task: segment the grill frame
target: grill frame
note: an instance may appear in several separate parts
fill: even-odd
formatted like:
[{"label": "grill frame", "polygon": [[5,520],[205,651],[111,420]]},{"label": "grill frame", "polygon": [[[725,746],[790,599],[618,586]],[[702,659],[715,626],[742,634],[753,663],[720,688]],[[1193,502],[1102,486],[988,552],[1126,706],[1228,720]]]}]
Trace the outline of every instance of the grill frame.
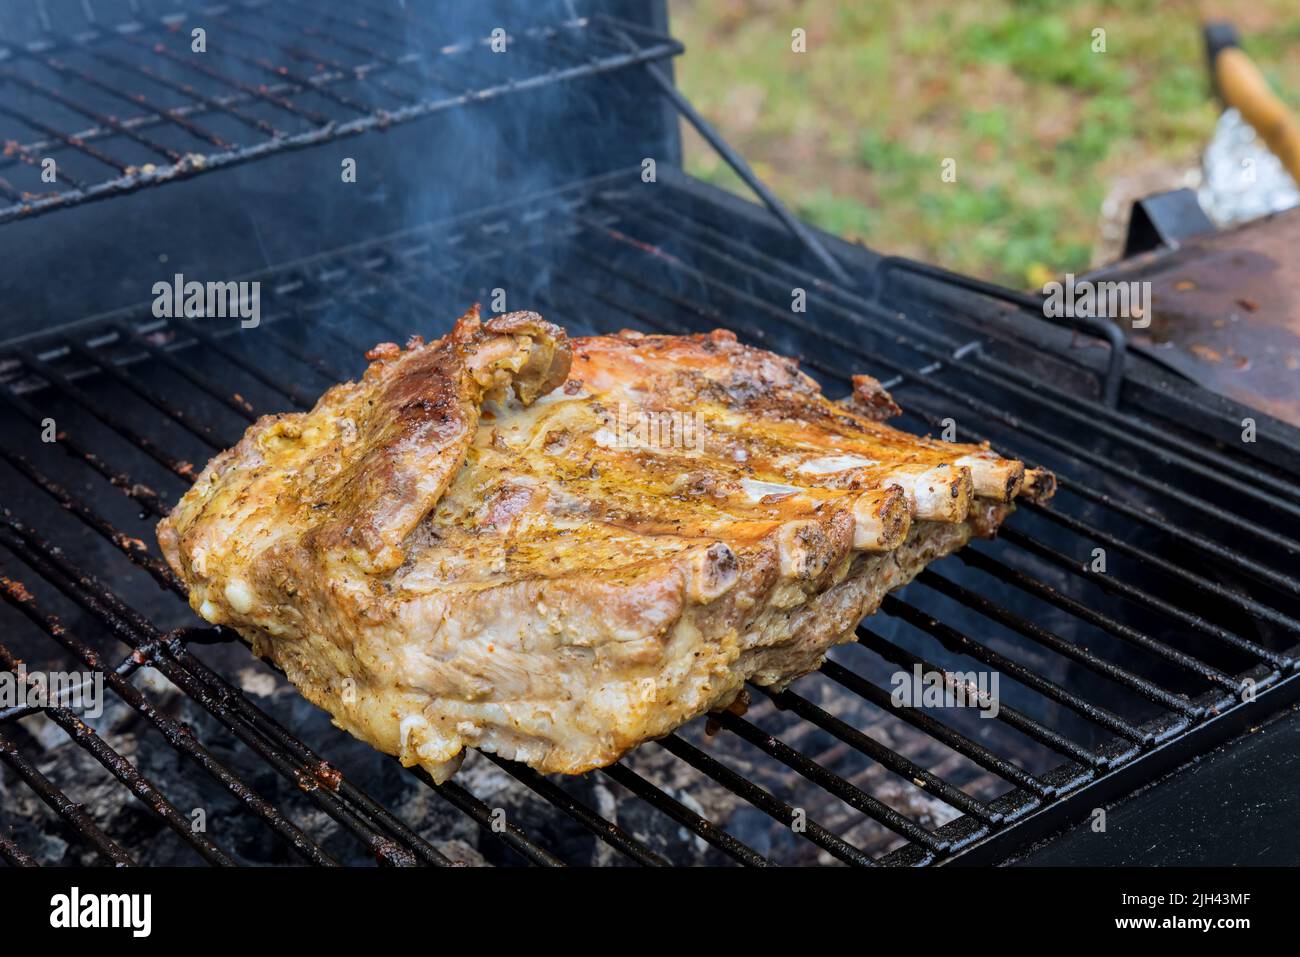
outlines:
[{"label": "grill frame", "polygon": [[[975,802],[974,814],[956,819],[873,861],[835,834],[822,829],[811,830],[811,839],[830,855],[857,864],[877,863],[914,865],[948,860],[970,863],[999,860],[1028,841],[1057,828],[1086,809],[1200,752],[1208,746],[1255,722],[1300,695],[1295,672],[1300,645],[1272,651],[1276,658],[1271,667],[1262,666],[1254,675],[1261,680],[1260,690],[1253,703],[1233,703],[1223,690],[1187,702],[1188,713],[1165,721],[1134,726],[1126,723],[1115,725],[1137,740],[1092,751],[1083,748],[1075,755],[1082,761],[1067,761],[1048,773],[1027,776],[1018,786],[992,802]],[[190,642],[215,639],[219,629],[189,629],[182,633],[162,633],[124,608],[115,608],[99,587],[70,567],[60,568],[61,556],[24,525],[15,526],[8,514],[0,528],[0,541],[10,553],[32,559],[25,564],[46,568],[46,581],[62,581],[68,594],[106,623],[118,637],[144,649],[139,655],[128,655],[114,670],[129,674],[147,661],[165,668],[202,703],[237,708],[248,728],[241,727],[246,733],[273,741],[283,752],[271,749],[281,774],[303,774],[300,786],[316,801],[328,805],[337,821],[367,843],[383,863],[444,863],[439,854],[414,834],[352,784],[338,779],[314,752],[268,718],[251,713],[257,710],[241,693],[204,665],[187,647]],[[331,272],[345,282],[358,275],[370,275],[372,282],[380,282],[385,274],[378,268],[385,262],[414,261],[423,254],[419,230],[278,268],[274,273],[284,289],[310,286],[312,276],[327,284]],[[981,341],[981,349],[945,363],[937,359],[894,373],[903,377],[902,405],[931,416],[921,421],[933,425],[934,416],[913,393],[942,384],[944,376],[957,375],[972,356],[981,363],[992,358],[983,354],[1003,342],[1032,338],[1027,330],[999,328],[993,319],[972,319],[989,304],[963,298],[968,314],[963,320],[984,326],[984,334],[971,341]],[[762,855],[694,812],[623,764],[601,773],[632,791],[727,855],[743,863],[766,863]],[[635,838],[569,796],[552,782],[508,762],[496,761],[499,766],[614,849],[631,857],[637,863],[660,864],[652,850],[635,846]],[[724,716],[719,723],[728,734],[736,734],[787,761],[794,771],[860,801],[869,816],[884,817],[906,833],[906,825],[889,817],[888,808],[871,804],[852,794],[833,771],[808,762],[807,756],[791,752],[744,719]],[[791,818],[792,806],[748,779],[726,774],[731,769],[676,734],[664,746],[685,763],[705,770],[706,775],[724,777],[738,793],[778,820]],[[841,290],[797,264],[804,253],[785,236],[770,216],[747,206],[742,214],[766,223],[771,244],[763,243],[763,249],[781,249],[784,241],[787,254],[786,268],[803,275],[818,298],[845,297],[866,304],[892,301],[897,289],[885,284],[867,290]],[[76,334],[91,345],[76,358],[95,362],[97,349],[105,346],[92,333],[128,323],[141,312],[138,308],[118,312],[24,340],[19,361],[31,366],[67,360],[62,348],[40,349],[40,341]],[[153,557],[137,550],[106,525],[95,526],[93,507],[70,497],[59,503],[116,546],[166,588],[175,586],[168,571]],[[507,210],[491,210],[464,217],[449,226],[429,227],[428,235],[499,238],[504,232],[498,224]],[[509,209],[527,209],[566,201],[566,197],[600,197],[603,190],[617,195],[619,182],[629,177],[624,171],[545,196],[510,205]],[[530,863],[555,864],[560,859],[516,827],[498,836]],[[1070,364],[1078,365],[1084,378],[1092,381],[1093,398],[1079,400],[1087,413],[1101,415],[1105,361],[1070,357]],[[707,210],[723,220],[742,212],[712,189],[675,177],[668,187],[710,201]],[[492,817],[487,806],[455,782],[436,788],[445,799],[483,825]],[[327,380],[339,378],[343,370],[278,337],[274,347],[286,356],[300,355],[295,363]],[[140,489],[132,479],[101,463],[117,485],[146,509],[156,513],[166,505],[152,491]],[[164,345],[141,346],[141,356],[157,361],[160,353],[178,362],[191,345],[184,339]],[[26,402],[30,391],[13,392],[13,387],[30,390],[31,376],[16,376],[10,367],[4,377],[8,386],[2,394],[7,404]],[[235,331],[220,336],[191,323],[184,330],[212,349],[230,348],[226,341]],[[864,274],[880,261],[868,253],[836,243],[836,254],[863,267]],[[1216,421],[1232,413],[1232,404],[1212,403],[1205,409],[1204,429],[1217,428]],[[311,396],[286,389],[269,374],[266,382],[282,391],[287,402],[309,403]],[[158,448],[154,460],[180,474],[188,472],[171,456]],[[314,850],[284,827],[280,835],[305,854],[312,855]],[[64,796],[49,794],[65,816],[74,814],[73,803]],[[874,374],[896,369],[888,360],[872,365],[868,360],[859,364]],[[74,388],[88,377],[84,368],[69,370],[66,382]],[[785,704],[792,710],[809,707],[795,693],[783,692]],[[23,863],[22,853],[0,845],[0,855],[14,863]],[[877,753],[876,757],[906,771],[901,755]],[[1191,439],[1173,434],[1167,440],[1174,450],[1183,450]],[[927,326],[923,318],[914,315],[907,320],[919,335]],[[1267,436],[1286,435],[1286,428],[1265,422]],[[152,319],[139,327],[148,336],[150,329],[168,322]],[[710,311],[696,303],[696,320],[707,321]],[[539,302],[541,309],[564,323],[567,317]],[[652,246],[643,252],[661,260],[665,250]],[[894,646],[887,638],[867,638],[878,647]],[[1197,455],[1221,456],[1225,453],[1209,448],[1197,450]],[[647,229],[648,217],[632,217],[633,224]],[[767,254],[751,248],[758,264],[766,263]],[[837,664],[827,672],[844,678],[843,666]],[[924,311],[923,300],[909,300],[917,313]],[[215,403],[219,391],[209,381],[207,390]],[[942,782],[927,783],[927,791],[941,791]],[[17,715],[0,715],[0,729]],[[569,311],[573,304],[555,303],[562,313]],[[1195,401],[1197,392],[1186,389],[1187,401]],[[587,228],[598,229],[602,223],[597,216]],[[274,329],[275,317],[263,321],[267,329]],[[1241,559],[1236,553],[1218,556],[1226,560]],[[828,364],[824,357],[814,362],[814,368]],[[7,592],[8,603],[13,606],[17,595]],[[1053,330],[1033,330],[1050,338]],[[4,456],[13,467],[13,452]],[[333,792],[331,785],[338,784],[341,793]],[[929,357],[929,352],[921,351],[920,360]],[[252,410],[238,412],[247,419]],[[47,489],[47,493],[59,498],[58,492]],[[950,800],[961,801],[956,795],[948,794]],[[375,252],[390,248],[385,256]],[[942,338],[950,338],[946,326]],[[201,430],[199,422],[188,425]],[[735,251],[724,247],[723,255]],[[749,301],[756,308],[764,304]],[[580,203],[579,210],[590,210]],[[743,295],[736,302],[748,301]]]}]

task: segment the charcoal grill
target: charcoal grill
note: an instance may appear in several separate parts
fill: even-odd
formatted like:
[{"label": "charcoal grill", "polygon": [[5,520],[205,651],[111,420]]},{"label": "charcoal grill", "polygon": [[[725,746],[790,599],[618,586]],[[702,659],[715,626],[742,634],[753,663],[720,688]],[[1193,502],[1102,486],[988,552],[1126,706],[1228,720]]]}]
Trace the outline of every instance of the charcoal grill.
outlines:
[{"label": "charcoal grill", "polygon": [[[103,675],[111,702],[100,722],[61,708],[0,711],[1,858],[8,863],[530,863],[841,863],[860,866],[998,862],[1280,711],[1300,693],[1299,450],[1296,430],[1182,380],[1126,348],[1109,324],[1045,322],[1037,299],[845,243],[799,223],[765,190],[766,210],[683,175],[662,108],[679,109],[725,150],[655,62],[678,51],[661,18],[607,5],[581,15],[566,3],[509,26],[519,57],[458,64],[454,81],[437,71],[479,47],[443,38],[437,20],[376,0],[312,18],[302,4],[33,3],[35,37],[0,56],[0,113],[44,139],[7,136],[3,218],[11,235],[69,242],[70,207],[117,195],[94,214],[170,225],[193,197],[230,197],[234,167],[410,120],[416,138],[490,101],[507,114],[546,86],[637,90],[640,135],[623,158],[660,157],[654,182],[635,159],[530,190],[496,189],[498,202],[413,224],[381,203],[369,233],[319,236],[320,249],[237,277],[262,282],[261,324],[154,317],[145,294],[84,319],[61,311],[15,331],[0,351],[0,489],[0,665],[90,670]],[[580,335],[622,329],[682,333],[728,326],[747,340],[797,357],[835,395],[860,371],[880,377],[906,410],[902,428],[954,434],[1056,471],[1061,489],[1051,504],[1025,504],[999,534],[925,570],[813,673],[778,694],[751,687],[749,710],[704,718],[583,778],[546,777],[491,755],[472,755],[460,776],[440,786],[343,736],[224,629],[199,626],[153,541],[152,528],[205,462],[261,413],[309,407],[326,386],[359,373],[374,342],[441,334],[466,305],[499,293]],[[1002,676],[999,716],[905,708],[890,699],[891,676],[919,665],[952,677],[979,668]],[[258,47],[186,77],[177,51],[192,22],[255,37]],[[50,148],[100,164],[47,196],[12,181]],[[191,262],[241,263],[219,225]],[[170,270],[126,252],[110,271],[170,279]],[[189,177],[203,190],[172,201],[181,184],[129,198],[123,194]],[[356,140],[356,151],[394,152],[393,132]],[[119,150],[128,141],[153,156],[149,174]],[[86,119],[84,129],[56,125],[52,103]],[[178,100],[133,95],[149,81]],[[433,66],[405,44],[434,43]],[[163,131],[208,142],[180,148]],[[40,441],[52,419],[58,441]]]}]

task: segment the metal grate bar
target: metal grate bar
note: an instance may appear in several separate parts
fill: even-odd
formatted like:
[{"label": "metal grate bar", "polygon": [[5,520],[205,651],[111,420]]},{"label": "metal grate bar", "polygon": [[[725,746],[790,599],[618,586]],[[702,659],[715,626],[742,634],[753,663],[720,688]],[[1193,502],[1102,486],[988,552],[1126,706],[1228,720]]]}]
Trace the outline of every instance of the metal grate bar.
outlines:
[{"label": "metal grate bar", "polygon": [[[37,704],[31,704],[24,706],[15,705],[0,711],[0,724],[14,721],[38,713],[42,710],[42,706]],[[134,651],[123,659],[114,669],[117,674],[124,677],[129,677],[146,665],[143,660],[137,660]]]},{"label": "metal grate bar", "polygon": [[[180,56],[160,42],[151,45],[140,37],[125,36],[124,40],[143,54],[151,53],[162,57],[172,63],[186,68],[238,92],[241,96],[217,100],[227,108],[233,103],[260,101],[283,111],[316,127],[323,127],[329,123],[329,118],[317,111],[299,106],[281,94],[286,91],[299,92],[301,87],[280,83],[270,86],[249,84],[225,74],[204,62]],[[288,139],[284,134],[275,134],[281,138]]]},{"label": "metal grate bar", "polygon": [[1027,619],[1003,608],[985,597],[926,568],[916,580],[1010,628],[1064,657],[1082,664],[1090,670],[1122,685],[1169,710],[1176,711],[1189,717],[1200,717],[1205,711],[1136,674],[1068,641]]},{"label": "metal grate bar", "polygon": [[70,339],[62,339],[58,341],[71,352],[86,360],[97,370],[162,413],[210,448],[218,451],[232,443],[213,435],[211,429],[206,426],[194,423],[186,414],[141,381],[139,377],[125,374],[116,364],[102,360],[95,352]]},{"label": "metal grate bar", "polygon": [[1300,636],[1300,621],[1175,564],[1100,529],[1089,523],[1067,515],[1052,507],[1035,503],[1028,503],[1031,510],[1077,533],[1081,536],[1103,544],[1176,578],[1196,591],[1210,596],[1223,603],[1235,606],[1259,618],[1273,623]]},{"label": "metal grate bar", "polygon": [[[104,153],[79,136],[70,136],[47,125],[23,111],[14,108],[0,101],[0,114],[9,116],[30,127],[37,130],[71,150],[84,154],[99,163],[123,173],[127,171],[127,165]],[[20,145],[16,148],[23,158],[32,156],[37,144],[26,146]],[[63,178],[76,189],[84,189],[84,184],[64,173]],[[7,215],[9,209],[21,209],[25,207],[10,207],[5,210],[0,210],[0,223],[13,216]],[[62,194],[50,193],[43,198],[43,202],[54,202]],[[12,81],[11,74],[0,70],[0,80]],[[32,165],[40,166],[40,160],[35,157]]]},{"label": "metal grate bar", "polygon": [[136,862],[120,845],[109,837],[89,815],[82,806],[71,799],[43,774],[4,736],[0,734],[0,759],[15,772],[40,799],[89,841],[105,863],[120,866],[133,866]]},{"label": "metal grate bar", "polygon": [[[46,707],[43,713],[67,734],[69,738],[89,754],[124,785],[147,807],[161,818],[166,825],[179,835],[209,864],[231,866],[236,862],[204,835],[194,833],[187,818],[139,771],[133,763],[115,750],[68,708],[60,707]],[[0,662],[9,672],[18,672],[18,661],[4,644],[0,642]],[[0,582],[0,593],[7,597],[12,594],[13,583],[6,578]]]},{"label": "metal grate bar", "polygon": [[[179,163],[183,158],[180,152],[158,143],[112,117],[82,105],[49,86],[19,75],[13,71],[5,71],[0,75],[6,80],[24,88],[87,118],[96,124],[114,133],[125,137],[173,163]],[[110,87],[79,71],[73,71],[49,58],[37,58],[39,62],[66,77],[70,75],[98,89],[105,89],[122,99],[144,105],[134,98],[117,92]],[[150,108],[150,112],[162,116],[161,112]],[[71,144],[81,146],[74,140],[69,140]],[[128,167],[118,164],[123,171]]]},{"label": "metal grate bar", "polygon": [[[265,58],[250,56],[233,51],[226,51],[233,59],[257,69],[282,82],[287,82],[297,90],[314,92],[359,115],[366,116],[372,112],[372,107],[338,91],[333,84],[320,82],[290,72],[287,67],[280,66]],[[216,16],[212,20],[233,35],[256,42],[261,39],[257,34],[241,28],[227,17]]]},{"label": "metal grate bar", "polygon": [[[330,865],[335,863],[318,845],[284,817],[278,809],[253,791],[197,741],[192,732],[159,710],[137,689],[114,670],[107,668],[97,652],[69,632],[55,619],[41,612],[32,597],[11,586],[6,586],[3,591],[6,600],[84,664],[104,677],[106,683],[126,704],[153,724],[170,745],[191,759],[266,822],[300,854],[307,860],[318,865]],[[7,540],[5,545],[22,556]]]},{"label": "metal grate bar", "polygon": [[811,819],[803,820],[793,807],[775,797],[769,792],[687,742],[675,733],[657,741],[659,745],[787,827],[804,826],[803,836],[839,860],[859,866],[874,866],[874,861],[866,854]]},{"label": "metal grate bar", "polygon": [[949,650],[974,658],[1086,718],[1131,741],[1151,743],[1152,737],[1106,708],[1093,704],[1025,666],[1018,663],[974,640],[963,633],[914,606],[891,595],[886,595],[880,610],[901,619],[935,637]]},{"label": "metal grate bar", "polygon": [[97,403],[65,376],[26,348],[17,348],[15,353],[29,369],[41,376],[59,393],[79,405],[110,429],[135,446],[175,475],[187,480],[193,477],[192,466],[177,460],[164,452],[151,440],[141,435],[123,422],[119,416],[104,409],[102,403]]},{"label": "metal grate bar", "polygon": [[[166,110],[166,118],[181,125],[196,136],[228,149],[228,145],[205,129],[189,121],[186,116],[200,114],[204,112],[221,113],[268,137],[277,137],[285,135],[265,120],[238,109],[229,98],[225,99],[205,95],[190,84],[176,81],[140,62],[126,59],[100,49],[87,49],[89,55],[100,62],[117,69],[138,74],[150,82],[166,88],[189,98],[197,105],[188,109],[183,107]],[[147,117],[140,117],[137,126],[148,126]],[[151,111],[158,116],[163,116],[163,110],[155,108]]]},{"label": "metal grate bar", "polygon": [[121,337],[144,349],[149,355],[217,401],[234,412],[246,421],[252,422],[255,418],[251,404],[237,394],[232,394],[209,377],[195,370],[189,365],[180,361],[169,351],[153,343],[146,337],[118,322],[108,326]]},{"label": "metal grate bar", "polygon": [[1106,591],[1119,595],[1147,608],[1158,612],[1208,636],[1219,640],[1279,668],[1290,668],[1295,660],[1289,655],[1275,652],[1240,636],[1174,604],[1127,583],[1087,569],[1079,562],[1037,541],[1013,528],[1004,528],[1000,533],[1003,538],[1075,575],[1086,579]]},{"label": "metal grate bar", "polygon": [[191,334],[218,355],[245,371],[261,384],[271,389],[299,408],[310,408],[314,401],[312,397],[290,383],[286,383],[283,376],[278,377],[264,371],[255,363],[240,355],[229,347],[216,336],[202,329],[200,324],[194,323],[186,328],[187,333]]},{"label": "metal grate bar", "polygon": [[0,834],[0,855],[10,866],[19,867],[38,867],[39,865],[37,861],[5,835]]},{"label": "metal grate bar", "polygon": [[1150,636],[1143,632],[1058,591],[1020,570],[1013,568],[985,553],[974,549],[965,549],[956,556],[970,567],[976,568],[1066,611],[1076,618],[1192,672],[1224,688],[1235,690],[1238,683],[1219,670]]},{"label": "metal grate bar", "polygon": [[[78,499],[71,495],[61,486],[44,475],[25,458],[0,447],[0,456],[12,467],[88,526],[142,567],[162,586],[181,594],[184,590],[169,569],[150,554],[144,542],[126,535],[118,530]],[[8,521],[12,517],[6,508],[3,520]]]},{"label": "metal grate bar", "polygon": [[[99,457],[65,432],[59,431],[59,443],[68,455],[91,467],[120,491],[132,498],[151,514],[160,518],[167,514],[168,508],[152,490],[131,480],[126,474],[108,467]],[[45,417],[27,402],[14,394],[11,389],[0,388],[0,400],[18,411],[21,416],[40,427]]]},{"label": "metal grate bar", "polygon": [[457,782],[449,780],[439,785],[422,768],[414,767],[410,771],[449,802],[475,821],[485,833],[500,841],[527,861],[538,866],[553,867],[566,866],[561,859],[528,836],[524,831],[512,822],[506,821],[499,831],[491,809]]},{"label": "metal grate bar", "polygon": [[[1174,615],[1193,627],[1200,628],[1205,624],[1194,624],[1191,617],[1165,602],[1160,602],[1138,588],[1127,588],[1126,593],[1140,603],[1143,603]],[[1172,573],[1176,575],[1190,575],[1190,572],[1172,564],[1144,549],[1136,549],[1125,542],[1121,550],[1144,563],[1169,566]],[[1222,629],[1208,633],[1215,637],[1222,637],[1222,640],[1238,646],[1244,650],[1250,650],[1258,647],[1240,638],[1232,635]],[[1031,502],[1026,504],[1029,510],[1034,511],[1051,519],[1067,519],[1057,510],[1052,510]],[[1235,594],[1210,583],[1208,590],[1233,603],[1241,603],[1243,599]],[[935,413],[923,411],[923,406],[914,406],[911,411],[932,425],[939,423],[939,417]],[[1231,558],[1231,563],[1251,573],[1251,562],[1245,560],[1237,553],[1229,553],[1224,549],[1226,558]],[[1269,609],[1269,615],[1291,631],[1296,631],[1289,623],[1295,620]],[[959,430],[959,436],[973,442],[984,442],[984,437],[970,429]],[[1050,560],[1071,572],[1075,571],[1074,565],[1057,553],[1057,557]],[[1265,653],[1264,657],[1284,668],[1291,657],[1270,658],[1271,653]],[[1093,527],[1074,519],[1069,519],[1080,532]],[[1077,490],[1079,485],[1069,481],[1069,476],[1058,475],[1057,480],[1069,482],[1071,490]],[[1005,534],[1004,538],[1011,538],[1010,534]],[[1058,521],[1058,524],[1065,524],[1065,521]],[[1261,610],[1267,607],[1261,605]],[[1057,600],[1049,597],[1053,601]]]},{"label": "metal grate bar", "polygon": [[[917,709],[895,704],[890,695],[882,689],[861,678],[837,662],[829,659],[822,663],[820,672],[854,693],[912,725],[988,771],[1040,797],[1052,795],[1052,789],[1032,774],[1000,757],[985,747]],[[763,689],[779,708],[794,710],[801,708],[805,700],[789,691],[773,692],[769,689]]]},{"label": "metal grate bar", "polygon": [[[1058,476],[1058,487],[1086,499],[1128,518],[1160,531],[1182,544],[1187,545],[1219,561],[1241,569],[1253,577],[1295,597],[1300,597],[1300,579],[1254,560],[1192,531],[1177,526],[1163,516],[1151,513],[1076,482],[1068,476]],[[1034,502],[1029,507],[1037,507]]]},{"label": "metal grate bar", "polygon": [[[721,712],[714,718],[720,725],[773,757],[846,803],[904,837],[936,853],[948,850],[948,844],[843,778],[742,718],[728,712]],[[833,727],[844,732],[843,742],[874,757],[881,751],[889,755],[879,762],[887,767],[898,761],[900,757],[805,700],[799,714],[827,731]],[[916,786],[936,795],[952,806],[961,808],[976,817],[989,822],[995,818],[983,804],[958,791],[928,772],[913,765],[917,776],[911,780]]]},{"label": "metal grate bar", "polygon": [[[1120,464],[1079,449],[1063,439],[977,400],[963,398],[964,394],[957,389],[941,385],[927,379],[912,377],[914,381],[949,399],[953,399],[1003,425],[1103,472],[1110,472],[1119,479],[1160,495],[1223,523],[1235,531],[1249,534],[1293,554],[1300,554],[1300,546],[1289,538],[1224,509],[1196,495],[1189,494]],[[1257,495],[1262,503],[1286,509],[1286,503],[1279,503],[1270,498]],[[893,365],[882,360],[879,364],[888,368]]]},{"label": "metal grate bar", "polygon": [[569,795],[555,784],[525,765],[503,759],[485,751],[484,756],[550,803],[563,811],[607,844],[627,857],[644,866],[667,866],[669,862],[660,855],[646,847],[617,825],[605,819]]},{"label": "metal grate bar", "polygon": [[[1085,765],[1096,768],[1105,766],[1106,760],[1002,702],[996,719],[1052,749]],[[918,664],[927,672],[942,675],[946,684],[954,687],[962,682],[955,674],[888,641],[866,626],[860,625],[857,630],[857,642],[874,651],[886,660],[895,662],[910,670]],[[853,673],[836,669],[835,680],[846,679],[845,686],[852,688],[856,682],[848,677]],[[853,679],[866,682],[854,674]]]},{"label": "metal grate bar", "polygon": [[220,699],[243,722],[272,748],[280,748],[283,757],[274,762],[278,766],[297,765],[293,774],[296,781],[308,781],[312,793],[321,789],[310,784],[311,779],[322,782],[326,790],[334,793],[353,810],[353,820],[363,822],[363,832],[372,831],[379,836],[371,845],[388,853],[394,842],[408,849],[425,863],[441,865],[450,863],[441,853],[363,791],[354,785],[259,708],[254,705],[236,688],[205,665],[189,651],[186,643],[174,636],[162,643],[162,649],[181,667],[196,678],[212,696]]},{"label": "metal grate bar", "polygon": [[[924,791],[986,823],[996,823],[999,817],[983,803],[973,798],[793,692],[786,692],[783,701],[791,710],[816,726],[828,731],[885,768],[906,779]],[[858,805],[844,797],[847,782],[836,781],[836,776],[738,716],[723,711],[715,718],[720,724],[822,786],[837,789],[833,792],[854,806]],[[887,825],[914,840],[936,850],[943,849],[930,833],[895,814]],[[854,788],[856,802],[869,797]],[[890,810],[876,802],[872,806],[879,810]]]},{"label": "metal grate bar", "polygon": [[0,196],[13,201],[20,201],[23,195],[17,191],[7,180],[0,178]]},{"label": "metal grate bar", "polygon": [[617,763],[600,770],[608,777],[710,844],[746,866],[770,866],[772,862],[710,821],[699,815],[623,764]]}]

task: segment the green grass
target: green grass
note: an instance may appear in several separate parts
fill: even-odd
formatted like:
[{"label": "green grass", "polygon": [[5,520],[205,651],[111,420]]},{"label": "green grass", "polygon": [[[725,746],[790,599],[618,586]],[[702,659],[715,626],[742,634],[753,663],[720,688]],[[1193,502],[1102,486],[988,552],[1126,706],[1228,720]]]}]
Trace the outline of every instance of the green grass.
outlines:
[{"label": "green grass", "polygon": [[[670,0],[672,28],[689,49],[678,65],[679,84],[795,210],[820,226],[888,252],[904,253],[1016,286],[1038,285],[1052,275],[1085,268],[1099,256],[1098,235],[1102,202],[1117,182],[1136,173],[1194,167],[1218,116],[1203,63],[1200,4],[1186,0],[1133,0],[1112,4],[1042,0],[964,4],[940,0]],[[1291,0],[1257,0],[1238,13],[1249,51],[1284,98],[1300,109],[1300,7]],[[694,174],[741,193],[745,189],[700,140],[688,139],[687,167]],[[807,53],[790,51],[791,29],[807,30]],[[950,157],[957,162],[957,182],[942,182],[941,162]],[[1105,29],[1105,53],[1093,50],[1095,29]]]}]

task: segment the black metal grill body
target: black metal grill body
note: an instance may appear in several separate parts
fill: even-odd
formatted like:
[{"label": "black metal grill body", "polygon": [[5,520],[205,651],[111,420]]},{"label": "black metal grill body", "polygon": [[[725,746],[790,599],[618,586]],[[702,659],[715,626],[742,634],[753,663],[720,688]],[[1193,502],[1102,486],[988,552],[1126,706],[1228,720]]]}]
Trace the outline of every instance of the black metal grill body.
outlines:
[{"label": "black metal grill body", "polygon": [[[102,720],[86,723],[74,712],[0,712],[1,858],[9,862],[278,863],[787,863],[906,864],[996,860],[1269,716],[1297,697],[1300,590],[1296,577],[1299,455],[1294,431],[1178,381],[1133,355],[1114,408],[1104,402],[1109,346],[1026,313],[1021,302],[824,237],[855,282],[835,284],[772,215],[661,165],[656,182],[644,182],[638,154],[672,156],[673,142],[610,144],[626,165],[554,190],[554,166],[531,182],[524,162],[494,207],[468,196],[471,212],[442,219],[375,196],[337,200],[365,222],[301,237],[300,224],[337,218],[312,204],[275,200],[274,213],[292,222],[262,271],[262,324],[154,318],[138,277],[161,278],[128,249],[115,259],[105,304],[137,302],[71,325],[66,307],[0,350],[0,484],[1,666],[101,670],[113,703]],[[776,696],[754,687],[748,713],[697,721],[605,770],[578,778],[547,778],[489,755],[473,755],[455,780],[439,787],[343,735],[225,630],[200,627],[158,555],[151,528],[205,462],[261,413],[308,407],[327,385],[359,373],[374,342],[440,334],[471,301],[490,302],[499,289],[511,308],[535,308],[576,335],[625,328],[676,333],[730,327],[747,340],[800,358],[832,395],[847,391],[848,375],[866,371],[888,383],[906,412],[901,427],[979,441],[1058,472],[1062,488],[1051,505],[1022,507],[995,542],[977,542],[893,596],[824,667]],[[995,670],[1002,677],[1000,716],[901,708],[890,700],[891,677],[918,664],[952,673]],[[130,204],[153,239],[180,222],[175,205],[196,198],[216,212],[235,172],[8,227],[48,242],[61,221]],[[171,247],[184,264],[238,273],[251,244],[218,214],[209,235]],[[11,307],[38,300],[17,297],[49,281],[18,276],[7,291]],[[74,278],[64,292],[78,308],[96,293]],[[297,243],[331,250],[284,264]],[[394,143],[356,139],[377,161]],[[1243,418],[1256,420],[1255,442],[1242,442]],[[807,292],[807,311],[790,309],[795,290]],[[1096,548],[1106,550],[1106,572],[1092,571]],[[386,161],[410,173],[411,152]],[[59,440],[40,441],[50,419]]]}]

